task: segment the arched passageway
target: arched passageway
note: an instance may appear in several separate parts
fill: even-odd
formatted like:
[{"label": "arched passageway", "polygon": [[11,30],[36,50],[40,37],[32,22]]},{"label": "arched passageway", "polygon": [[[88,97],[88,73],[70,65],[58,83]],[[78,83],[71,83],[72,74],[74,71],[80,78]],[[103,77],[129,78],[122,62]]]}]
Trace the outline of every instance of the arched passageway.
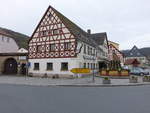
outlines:
[{"label": "arched passageway", "polygon": [[9,58],[5,60],[4,65],[4,74],[17,74],[17,61],[13,58]]}]

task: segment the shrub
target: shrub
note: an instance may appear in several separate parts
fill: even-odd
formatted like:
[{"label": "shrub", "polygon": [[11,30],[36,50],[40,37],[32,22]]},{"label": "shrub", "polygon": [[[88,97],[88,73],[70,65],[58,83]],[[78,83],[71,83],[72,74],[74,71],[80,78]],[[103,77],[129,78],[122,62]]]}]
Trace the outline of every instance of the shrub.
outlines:
[{"label": "shrub", "polygon": [[109,77],[104,77],[104,80],[110,80]]}]

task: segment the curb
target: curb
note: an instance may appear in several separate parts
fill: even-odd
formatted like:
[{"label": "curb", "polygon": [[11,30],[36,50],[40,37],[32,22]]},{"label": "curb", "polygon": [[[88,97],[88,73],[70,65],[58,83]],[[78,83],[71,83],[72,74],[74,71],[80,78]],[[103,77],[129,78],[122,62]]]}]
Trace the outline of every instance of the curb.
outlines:
[{"label": "curb", "polygon": [[51,87],[52,86],[65,87],[122,87],[135,86],[143,86],[150,85],[150,84],[130,84],[126,85],[47,85]]}]

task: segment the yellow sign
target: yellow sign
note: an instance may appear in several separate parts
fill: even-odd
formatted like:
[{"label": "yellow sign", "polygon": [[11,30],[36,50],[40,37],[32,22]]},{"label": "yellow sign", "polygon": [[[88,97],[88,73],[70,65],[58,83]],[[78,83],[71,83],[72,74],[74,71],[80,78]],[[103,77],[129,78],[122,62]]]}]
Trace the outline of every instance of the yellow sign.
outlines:
[{"label": "yellow sign", "polygon": [[72,73],[80,74],[85,73],[83,74],[87,73],[86,74],[89,73],[90,73],[90,69],[86,68],[74,68],[70,70]]}]

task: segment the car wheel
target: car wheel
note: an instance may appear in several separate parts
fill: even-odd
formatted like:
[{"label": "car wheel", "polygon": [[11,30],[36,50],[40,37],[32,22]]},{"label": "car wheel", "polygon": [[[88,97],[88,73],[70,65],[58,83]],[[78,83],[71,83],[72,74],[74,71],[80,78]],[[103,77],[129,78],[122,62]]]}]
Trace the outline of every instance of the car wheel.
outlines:
[{"label": "car wheel", "polygon": [[140,76],[143,76],[145,74],[141,73],[140,72]]}]

